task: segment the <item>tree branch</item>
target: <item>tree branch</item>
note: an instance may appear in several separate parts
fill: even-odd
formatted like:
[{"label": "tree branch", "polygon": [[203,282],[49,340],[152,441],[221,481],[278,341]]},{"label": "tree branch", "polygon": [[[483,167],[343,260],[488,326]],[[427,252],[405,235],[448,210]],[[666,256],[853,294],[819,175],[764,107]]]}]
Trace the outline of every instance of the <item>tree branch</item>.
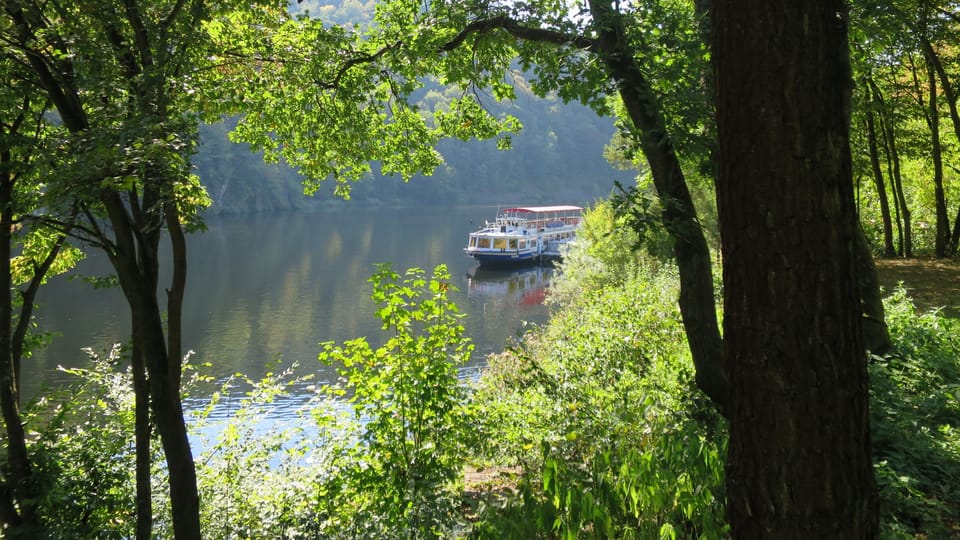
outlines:
[{"label": "tree branch", "polygon": [[339,88],[340,82],[345,74],[353,67],[359,65],[374,62],[387,53],[403,46],[403,42],[399,40],[389,45],[385,46],[373,54],[362,54],[348,60],[343,64],[337,72],[332,82],[327,83],[319,82],[320,87],[324,89],[335,89]]},{"label": "tree branch", "polygon": [[480,19],[469,24],[449,41],[439,49],[443,52],[449,52],[461,46],[471,34],[484,34],[499,29],[507,32],[518,39],[561,46],[570,45],[583,50],[597,50],[598,44],[595,40],[586,37],[548,29],[527,27],[505,15],[502,15],[488,19]]}]

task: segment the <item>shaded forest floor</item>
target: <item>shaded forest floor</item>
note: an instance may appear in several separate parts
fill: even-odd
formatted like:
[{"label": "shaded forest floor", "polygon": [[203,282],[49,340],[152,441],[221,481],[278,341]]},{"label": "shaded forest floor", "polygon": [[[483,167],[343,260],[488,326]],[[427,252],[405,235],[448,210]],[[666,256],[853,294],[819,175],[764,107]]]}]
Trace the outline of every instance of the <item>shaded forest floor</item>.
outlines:
[{"label": "shaded forest floor", "polygon": [[954,260],[919,258],[912,259],[876,259],[879,280],[885,295],[902,282],[919,310],[924,311],[935,308],[943,308],[943,314],[952,318],[960,318],[960,263]]}]

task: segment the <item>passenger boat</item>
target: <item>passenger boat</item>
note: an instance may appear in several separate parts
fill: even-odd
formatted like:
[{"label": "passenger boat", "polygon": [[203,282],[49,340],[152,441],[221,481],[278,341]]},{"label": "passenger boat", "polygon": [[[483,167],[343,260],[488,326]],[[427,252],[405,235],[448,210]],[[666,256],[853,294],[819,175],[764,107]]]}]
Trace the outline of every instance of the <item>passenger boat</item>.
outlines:
[{"label": "passenger boat", "polygon": [[582,208],[577,206],[560,205],[549,206],[512,207],[500,211],[493,222],[487,221],[482,228],[470,234],[465,253],[473,258],[482,266],[516,266],[549,262],[559,259],[562,255],[562,248],[574,239],[582,217]]}]

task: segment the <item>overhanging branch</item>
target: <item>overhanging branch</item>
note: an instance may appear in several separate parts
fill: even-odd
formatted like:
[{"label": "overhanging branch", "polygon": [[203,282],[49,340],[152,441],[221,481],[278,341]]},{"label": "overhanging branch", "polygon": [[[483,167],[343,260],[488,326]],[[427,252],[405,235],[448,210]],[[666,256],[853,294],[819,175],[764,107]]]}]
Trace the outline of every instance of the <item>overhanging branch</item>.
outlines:
[{"label": "overhanging branch", "polygon": [[519,39],[535,42],[557,45],[570,45],[583,50],[596,50],[598,43],[590,38],[582,36],[549,29],[528,27],[522,25],[504,14],[496,17],[474,21],[468,25],[439,49],[443,52],[448,52],[460,47],[471,34],[484,34],[494,30],[500,29]]},{"label": "overhanging branch", "polygon": [[334,78],[331,82],[323,83],[318,83],[321,88],[333,90],[339,88],[342,79],[348,71],[355,66],[374,62],[387,53],[403,46],[403,42],[399,40],[391,44],[385,46],[372,54],[361,54],[349,59],[338,69]]}]

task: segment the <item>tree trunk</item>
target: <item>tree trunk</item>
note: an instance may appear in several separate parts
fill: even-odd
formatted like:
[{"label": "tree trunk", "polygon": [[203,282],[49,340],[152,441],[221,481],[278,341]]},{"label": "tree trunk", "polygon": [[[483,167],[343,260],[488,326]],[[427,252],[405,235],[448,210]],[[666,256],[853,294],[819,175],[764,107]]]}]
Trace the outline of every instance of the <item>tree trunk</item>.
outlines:
[{"label": "tree trunk", "polygon": [[947,249],[950,238],[950,222],[947,210],[943,173],[942,147],[940,139],[937,82],[936,72],[932,60],[928,55],[926,59],[928,96],[927,123],[931,136],[931,158],[934,168],[934,173],[935,227],[935,242],[934,249],[935,257],[943,258],[947,256]]},{"label": "tree trunk", "polygon": [[884,145],[887,153],[889,174],[894,195],[895,207],[898,216],[899,234],[898,256],[912,258],[912,236],[911,213],[906,201],[902,185],[900,161],[892,121],[884,110],[882,125],[884,137]]},{"label": "tree trunk", "polygon": [[[132,219],[115,191],[103,191],[101,199],[106,208],[116,239],[116,248],[110,255],[131,312],[134,331],[133,339],[135,349],[142,351],[150,392],[151,409],[166,459],[175,537],[179,540],[200,540],[199,499],[196,482],[196,474],[180,399],[179,374],[174,381],[171,373],[180,367],[180,359],[169,356],[160,307],[157,300],[158,286],[158,247],[160,235],[159,194],[145,187],[141,211],[138,204],[130,205],[134,212]],[[170,315],[173,320],[180,320],[180,313]]]},{"label": "tree trunk", "polygon": [[885,310],[875,263],[864,233],[858,222],[856,233],[856,261],[858,274],[864,345],[871,354],[881,355],[889,351],[892,344],[888,327],[885,321]]},{"label": "tree trunk", "polygon": [[[957,99],[958,97],[938,55],[927,38],[923,37],[921,41],[928,64],[938,76],[945,100],[947,102],[954,133],[959,144],[960,142],[960,112],[958,112]],[[960,209],[958,209],[952,232],[949,236],[944,256],[950,256],[957,252],[960,242]],[[944,201],[944,213],[947,214],[946,201]],[[938,223],[940,210],[938,206]]]},{"label": "tree trunk", "polygon": [[[902,186],[899,173],[900,169],[899,159],[892,125],[892,121],[889,117],[885,102],[879,88],[872,80],[868,79],[867,83],[870,89],[874,108],[880,121],[881,142],[882,142],[891,189],[893,193],[894,214],[897,231],[897,255],[903,257],[905,253],[905,240],[910,237],[909,220],[909,210],[905,205],[905,201],[902,197],[902,190],[897,187]],[[906,211],[906,216],[901,216],[902,211]]]},{"label": "tree trunk", "polygon": [[[16,538],[28,538],[34,535],[40,536],[40,521],[35,511],[36,499],[35,487],[27,449],[25,432],[19,406],[19,394],[12,339],[13,309],[11,270],[14,181],[7,167],[0,169],[0,284],[7,284],[0,286],[0,408],[5,426],[6,460],[3,480],[5,501],[0,504],[5,511],[1,514],[6,522],[4,528],[9,528],[7,534]],[[0,162],[8,165],[13,157],[4,149]]]},{"label": "tree trunk", "polygon": [[846,34],[846,6],[841,0],[769,2],[762,0],[717,0],[714,11],[714,49],[721,170],[717,185],[720,230],[724,248],[724,336],[731,380],[730,435],[727,468],[728,515],[734,538],[819,539],[875,538],[878,534],[878,501],[870,453],[867,376],[858,292],[857,231],[849,148],[850,72]]},{"label": "tree trunk", "polygon": [[620,95],[638,134],[642,150],[648,162],[659,199],[663,208],[662,221],[671,238],[680,278],[679,306],[696,371],[696,385],[724,412],[726,408],[728,384],[723,348],[715,306],[711,258],[679,160],[667,130],[656,95],[636,59],[634,46],[627,41],[623,18],[606,0],[590,0],[590,6],[600,45],[598,53],[617,83]]},{"label": "tree trunk", "polygon": [[[102,189],[97,194],[107,213],[114,240],[101,230],[99,220],[88,212],[90,229],[101,235],[96,241],[104,247],[115,269],[131,311],[134,349],[141,351],[150,393],[150,404],[167,461],[174,533],[178,540],[200,539],[199,502],[195,471],[180,400],[179,378],[180,358],[170,358],[158,299],[158,247],[163,221],[160,193],[172,193],[176,177],[143,178],[143,195],[139,200],[136,192],[129,192],[126,201],[113,189]],[[158,52],[169,62],[169,52],[179,47],[169,43],[171,18],[146,24],[142,18],[145,6],[129,1],[123,14],[135,34],[135,39],[127,41],[108,18],[103,19],[104,32],[112,43],[128,85],[129,115],[118,120],[135,125],[162,125],[171,120],[167,106],[171,89],[164,77],[164,70],[171,65],[153,65],[153,53]],[[47,27],[39,6],[15,2],[3,5],[16,29],[26,57],[40,85],[56,108],[65,127],[73,134],[88,132],[87,112],[78,87],[71,55],[48,57],[27,44],[58,39],[55,30]],[[169,314],[169,321],[180,324],[179,301],[174,300],[168,307],[176,312]],[[175,294],[182,295],[184,273],[175,268]],[[146,165],[142,176],[162,174],[169,168]],[[179,331],[177,327],[172,338],[179,349]],[[38,42],[36,34],[48,34]],[[175,251],[182,239],[173,241]]]},{"label": "tree trunk", "polygon": [[873,111],[868,111],[866,122],[870,159],[873,178],[880,206],[884,240],[883,257],[891,258],[897,255],[893,240],[893,228],[888,197],[885,182],[880,164],[876,130]]},{"label": "tree trunk", "polygon": [[958,208],[957,214],[955,218],[950,240],[949,247],[949,252],[955,255],[960,245],[960,208]]},{"label": "tree trunk", "polygon": [[[136,540],[150,540],[152,536],[153,517],[151,468],[152,462],[151,439],[151,427],[149,411],[150,403],[149,388],[144,355],[139,342],[135,342],[132,347],[131,356],[131,365],[135,403],[135,421],[134,425],[135,445],[136,510]],[[131,328],[131,335],[136,335],[141,332],[136,328]]]}]

